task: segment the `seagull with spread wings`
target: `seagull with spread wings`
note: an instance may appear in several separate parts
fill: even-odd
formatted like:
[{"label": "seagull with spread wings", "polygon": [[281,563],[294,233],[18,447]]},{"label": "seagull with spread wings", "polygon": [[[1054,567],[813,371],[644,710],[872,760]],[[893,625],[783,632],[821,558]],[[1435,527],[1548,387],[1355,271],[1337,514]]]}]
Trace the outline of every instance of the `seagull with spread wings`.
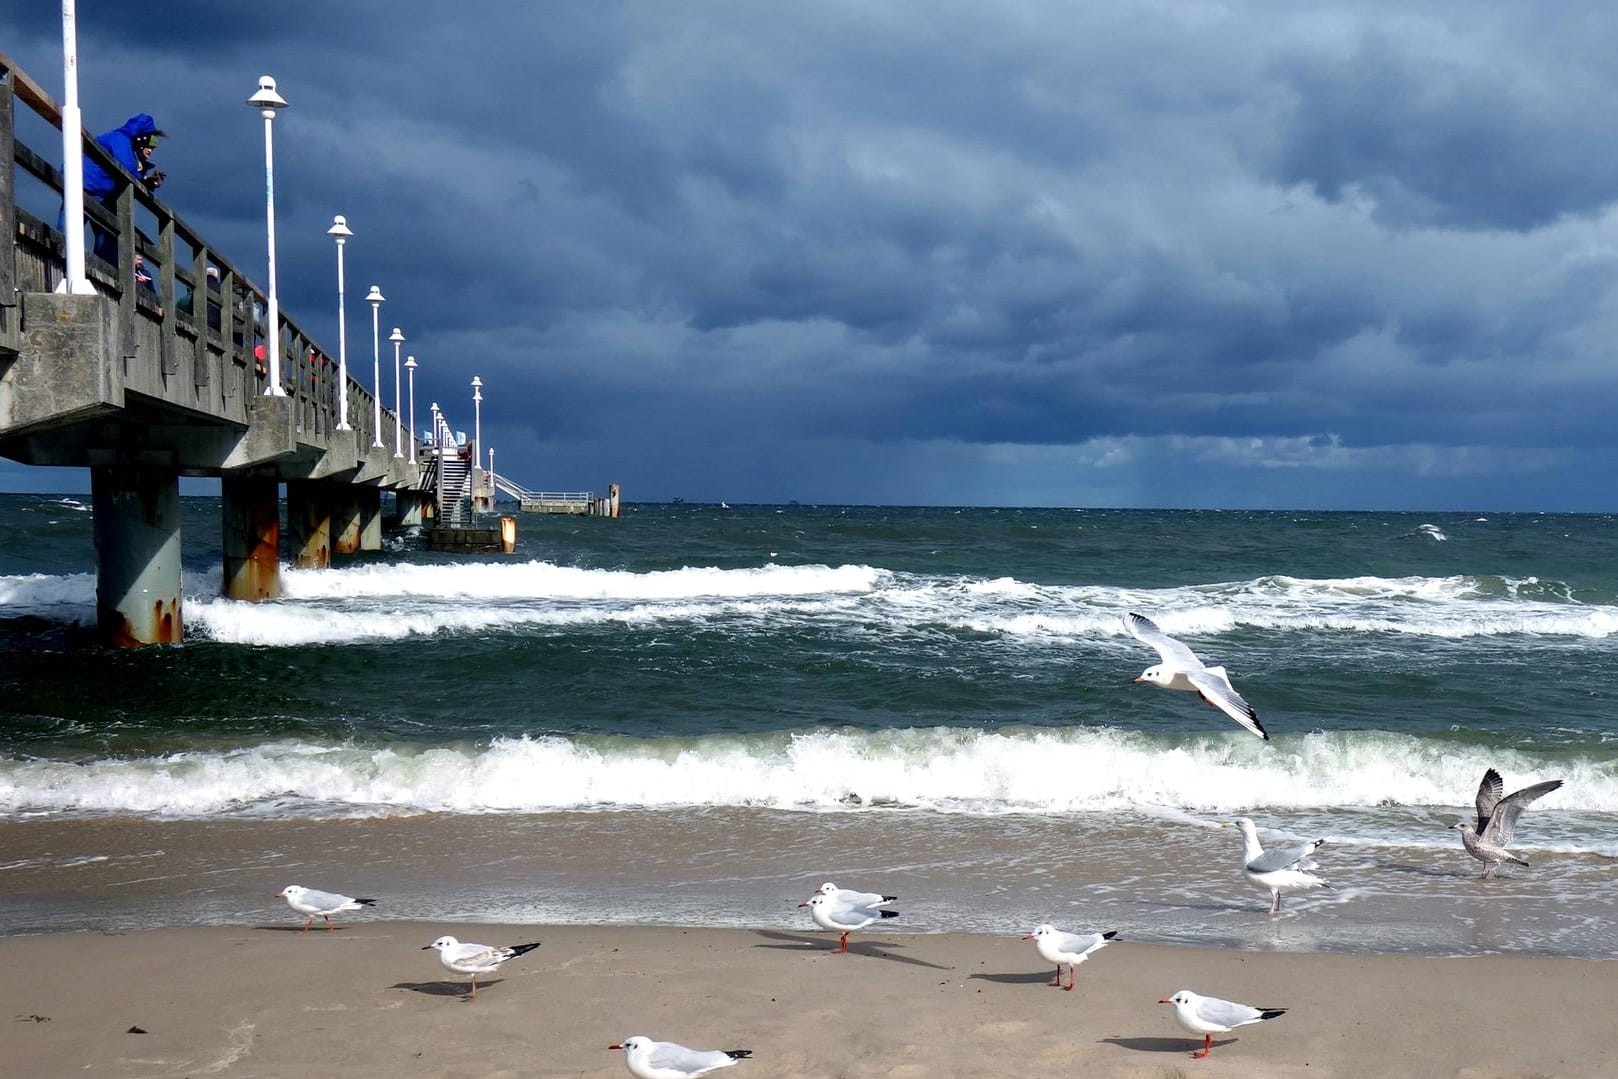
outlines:
[{"label": "seagull with spread wings", "polygon": [[1466,821],[1459,821],[1451,827],[1460,831],[1463,844],[1469,855],[1486,864],[1482,879],[1491,879],[1503,861],[1526,867],[1530,863],[1506,850],[1512,839],[1517,819],[1529,803],[1561,787],[1564,783],[1560,779],[1541,782],[1502,797],[1504,786],[1502,777],[1492,768],[1488,768],[1476,794],[1477,825],[1475,829]]},{"label": "seagull with spread wings", "polygon": [[1123,618],[1124,627],[1134,638],[1156,649],[1161,662],[1148,668],[1133,681],[1150,683],[1165,688],[1197,693],[1209,706],[1218,708],[1250,732],[1265,740],[1269,738],[1254,709],[1233,687],[1223,666],[1208,667],[1186,645],[1164,633],[1151,619],[1134,612],[1127,612]]}]

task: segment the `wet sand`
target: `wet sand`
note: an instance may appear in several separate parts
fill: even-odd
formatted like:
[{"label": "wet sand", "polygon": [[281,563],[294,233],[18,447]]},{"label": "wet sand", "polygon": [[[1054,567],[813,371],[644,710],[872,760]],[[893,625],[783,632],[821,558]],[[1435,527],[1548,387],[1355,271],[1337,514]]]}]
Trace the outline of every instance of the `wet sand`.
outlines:
[{"label": "wet sand", "polygon": [[[605,1047],[635,1033],[706,1048],[747,1048],[755,1054],[728,1076],[974,1078],[1033,1074],[1138,1077],[1454,1076],[1461,1077],[1598,1076],[1618,1073],[1618,1047],[1604,1023],[1618,1005],[1618,962],[1567,959],[1263,954],[1118,941],[1081,966],[1075,992],[1049,988],[1050,969],[1027,942],[1001,936],[857,933],[850,954],[836,955],[830,934],[773,930],[484,925],[375,921],[352,915],[337,931],[296,932],[296,921],[120,934],[78,933],[0,937],[0,1015],[5,1021],[0,1067],[8,1075],[300,1077],[412,1076],[625,1076],[623,1059]],[[1281,1018],[1217,1037],[1209,1060],[1190,1059],[1200,1041],[1182,1031],[1158,999],[1183,987],[1289,1011]],[[444,932],[487,943],[544,942],[481,982],[476,1001],[422,946]]]}]

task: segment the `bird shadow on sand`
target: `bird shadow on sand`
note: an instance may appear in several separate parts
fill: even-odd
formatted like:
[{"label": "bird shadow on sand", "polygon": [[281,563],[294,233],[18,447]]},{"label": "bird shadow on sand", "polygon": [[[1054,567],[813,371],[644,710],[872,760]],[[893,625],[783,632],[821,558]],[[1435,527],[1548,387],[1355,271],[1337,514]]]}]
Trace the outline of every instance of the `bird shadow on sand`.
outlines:
[{"label": "bird shadow on sand", "polygon": [[1040,972],[1033,973],[975,974],[968,975],[968,980],[982,980],[1002,984],[1040,984],[1051,985],[1051,975]]},{"label": "bird shadow on sand", "polygon": [[[755,947],[802,952],[812,950],[833,953],[837,952],[837,939],[763,930],[759,930],[756,935],[782,943],[754,945]],[[905,947],[899,944],[870,941],[851,941],[847,954],[940,970],[953,969],[949,967],[892,953],[891,949]]]},{"label": "bird shadow on sand", "polygon": [[[1103,1043],[1138,1052],[1149,1052],[1164,1053],[1173,1052],[1189,1054],[1202,1048],[1201,1040],[1194,1039],[1163,1037],[1135,1038],[1123,1037],[1107,1037],[1099,1040]],[[1234,1043],[1238,1039],[1229,1038],[1222,1041],[1216,1040],[1212,1043],[1215,1048]]]},{"label": "bird shadow on sand", "polygon": [[[471,1000],[468,984],[464,982],[433,981],[416,983],[403,982],[394,984],[388,988],[406,990],[427,995],[446,997],[460,997]],[[485,991],[491,986],[501,984],[504,979],[497,979],[490,981],[479,981],[479,991]]]},{"label": "bird shadow on sand", "polygon": [[[257,931],[302,933],[306,932],[301,927],[294,925],[260,925],[254,927]],[[335,925],[329,930],[317,927],[308,929],[307,935],[315,935],[330,932],[335,933],[351,928],[347,926]]]},{"label": "bird shadow on sand", "polygon": [[1476,871],[1470,870],[1457,871],[1403,863],[1378,861],[1371,863],[1372,868],[1380,872],[1396,873],[1432,879],[1457,880],[1475,878],[1480,874]]}]

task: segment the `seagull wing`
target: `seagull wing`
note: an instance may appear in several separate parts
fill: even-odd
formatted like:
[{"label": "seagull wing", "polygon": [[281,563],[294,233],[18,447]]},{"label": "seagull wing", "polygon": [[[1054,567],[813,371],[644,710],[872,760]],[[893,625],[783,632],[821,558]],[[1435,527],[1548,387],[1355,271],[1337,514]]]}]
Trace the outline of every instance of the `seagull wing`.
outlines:
[{"label": "seagull wing", "polygon": [[1265,740],[1269,737],[1259,720],[1255,710],[1231,685],[1222,668],[1204,668],[1186,671],[1186,677],[1199,691],[1205,700],[1219,708],[1247,730]]},{"label": "seagull wing", "polygon": [[694,1075],[731,1063],[731,1059],[720,1050],[700,1051],[673,1042],[655,1042],[645,1062],[653,1068],[667,1069],[675,1072]]},{"label": "seagull wing", "polygon": [[853,906],[866,906],[875,907],[894,900],[879,893],[866,892],[848,889],[839,889],[835,896],[837,902],[842,905]]},{"label": "seagull wing", "polygon": [[356,902],[350,897],[335,893],[312,889],[305,889],[301,901],[319,911],[332,912],[340,910],[349,904]]},{"label": "seagull wing", "polygon": [[1509,845],[1514,833],[1516,821],[1528,804],[1562,786],[1563,780],[1551,780],[1527,787],[1513,793],[1500,800],[1489,819],[1486,830],[1480,838],[1486,844],[1501,848]]},{"label": "seagull wing", "polygon": [[1196,1010],[1197,1017],[1205,1022],[1228,1030],[1258,1020],[1262,1014],[1259,1009],[1248,1005],[1212,997],[1203,997],[1197,1001]]},{"label": "seagull wing", "polygon": [[1124,627],[1133,637],[1157,651],[1163,663],[1189,672],[1202,669],[1204,665],[1188,646],[1164,633],[1151,619],[1134,612],[1127,612],[1123,618]]},{"label": "seagull wing", "polygon": [[1247,864],[1247,869],[1257,873],[1264,873],[1293,868],[1303,870],[1315,868],[1314,863],[1308,861],[1308,857],[1320,845],[1320,841],[1312,841],[1297,847],[1279,848],[1266,851],[1257,858]]},{"label": "seagull wing", "polygon": [[1487,829],[1491,818],[1504,792],[1504,786],[1502,778],[1496,770],[1488,768],[1479,786],[1476,797],[1477,822],[1476,831],[1481,836]]}]

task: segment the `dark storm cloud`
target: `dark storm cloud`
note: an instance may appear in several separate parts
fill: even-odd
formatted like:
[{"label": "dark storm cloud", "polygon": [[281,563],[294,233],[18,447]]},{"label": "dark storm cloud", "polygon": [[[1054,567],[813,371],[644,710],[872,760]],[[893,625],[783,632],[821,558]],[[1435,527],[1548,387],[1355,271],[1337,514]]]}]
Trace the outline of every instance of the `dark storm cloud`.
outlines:
[{"label": "dark storm cloud", "polygon": [[[1608,357],[1618,324],[1617,174],[1602,126],[1618,101],[1610,66],[1618,18],[1598,4],[1321,3],[888,3],[829,0],[817,4],[556,2],[521,6],[402,1],[219,12],[215,4],[80,4],[82,94],[88,125],[100,131],[145,108],[175,135],[163,147],[169,203],[249,274],[263,263],[261,128],[241,102],[267,70],[293,105],[275,121],[282,307],[324,341],[336,337],[331,214],[349,217],[350,355],[369,382],[369,313],[357,300],[373,280],[388,294],[381,332],[400,324],[421,363],[417,391],[469,427],[469,376],[488,382],[484,430],[514,476],[544,487],[625,482],[633,495],[770,500],[1325,505],[1396,499],[1414,504],[1607,505],[1593,476],[1618,458],[1610,416],[1618,381]],[[56,11],[0,14],[6,49],[54,93],[61,82]]]}]

